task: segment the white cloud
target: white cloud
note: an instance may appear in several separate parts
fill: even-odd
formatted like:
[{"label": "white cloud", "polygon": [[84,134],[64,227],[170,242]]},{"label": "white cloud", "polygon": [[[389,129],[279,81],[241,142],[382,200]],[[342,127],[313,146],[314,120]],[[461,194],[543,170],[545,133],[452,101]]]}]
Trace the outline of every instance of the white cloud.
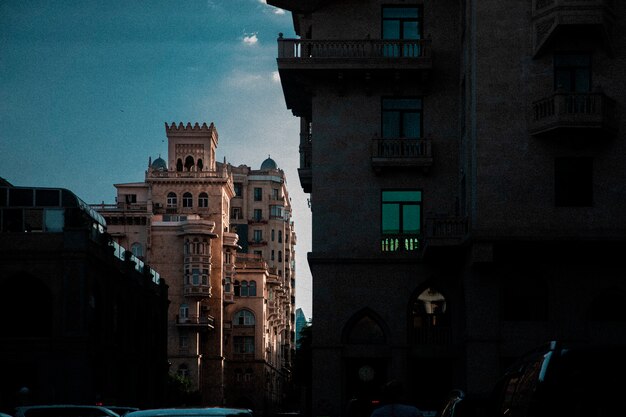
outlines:
[{"label": "white cloud", "polygon": [[258,37],[256,31],[255,33],[245,34],[244,35],[243,39],[242,39],[244,44],[252,46],[252,45],[256,45],[258,42]]},{"label": "white cloud", "polygon": [[274,71],[272,74],[272,81],[276,83],[280,83],[280,76],[278,71]]}]

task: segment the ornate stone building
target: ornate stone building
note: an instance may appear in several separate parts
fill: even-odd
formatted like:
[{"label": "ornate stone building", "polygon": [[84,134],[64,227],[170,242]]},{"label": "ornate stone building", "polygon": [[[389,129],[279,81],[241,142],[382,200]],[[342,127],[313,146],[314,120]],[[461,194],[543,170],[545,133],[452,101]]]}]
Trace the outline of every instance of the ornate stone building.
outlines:
[{"label": "ornate stone building", "polygon": [[313,415],[334,417],[344,412],[349,399],[376,400],[379,386],[390,378],[402,381],[410,400],[425,409],[435,409],[450,388],[464,388],[472,398],[484,397],[505,365],[522,353],[552,338],[579,344],[626,342],[626,317],[619,308],[626,300],[619,255],[626,247],[626,200],[624,86],[626,59],[624,52],[626,10],[619,2],[604,0],[487,1],[369,0],[267,0],[270,4],[292,11],[296,40],[279,35],[277,63],[287,107],[301,120],[299,176],[305,192],[311,193],[313,234],[312,250],[308,258],[313,278]]},{"label": "ornate stone building", "polygon": [[[166,124],[168,143],[167,161],[159,157],[149,163],[144,182],[117,184],[117,204],[96,206],[107,220],[110,232],[117,241],[132,249],[134,254],[145,259],[170,280],[170,305],[168,325],[168,350],[171,372],[188,378],[200,393],[204,405],[239,405],[261,410],[280,406],[282,399],[283,364],[289,370],[289,355],[282,356],[283,349],[292,346],[283,339],[288,332],[291,292],[287,297],[287,307],[282,309],[280,320],[271,311],[273,292],[282,295],[283,282],[278,283],[276,267],[265,262],[263,256],[247,254],[248,238],[245,228],[236,231],[231,219],[232,207],[238,207],[240,184],[248,178],[234,172],[246,172],[247,167],[236,168],[215,161],[218,134],[214,125]],[[281,202],[284,211],[289,212],[289,204]],[[280,185],[281,196],[287,196],[286,189]],[[287,222],[289,232],[293,233],[293,223]]]}]

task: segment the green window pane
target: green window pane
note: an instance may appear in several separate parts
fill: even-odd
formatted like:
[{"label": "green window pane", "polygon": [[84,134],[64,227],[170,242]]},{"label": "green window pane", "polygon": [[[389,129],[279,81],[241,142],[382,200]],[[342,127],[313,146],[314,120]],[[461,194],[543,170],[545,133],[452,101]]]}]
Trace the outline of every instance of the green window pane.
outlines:
[{"label": "green window pane", "polygon": [[420,205],[403,205],[403,228],[402,232],[406,234],[418,234],[420,230],[421,219],[420,216]]},{"label": "green window pane", "polygon": [[400,21],[383,21],[383,39],[400,39]]},{"label": "green window pane", "polygon": [[382,230],[383,234],[395,234],[399,233],[400,229],[400,225],[399,206],[396,204],[383,204],[382,209]]},{"label": "green window pane", "polygon": [[411,21],[407,22],[403,22],[403,28],[402,39],[420,39],[419,30],[419,26],[417,21]]},{"label": "green window pane", "polygon": [[404,113],[403,122],[403,136],[412,139],[421,138],[421,114],[417,112],[412,112],[408,113]]},{"label": "green window pane", "polygon": [[422,109],[422,98],[405,98],[401,99],[391,98],[387,98],[382,100],[383,110],[391,110],[395,109],[402,110],[418,110]]},{"label": "green window pane", "polygon": [[408,190],[406,191],[383,191],[382,198],[382,202],[421,202],[421,191]]},{"label": "green window pane", "polygon": [[400,137],[400,113],[395,111],[384,111],[382,115],[382,138],[396,138]]},{"label": "green window pane", "polygon": [[383,9],[383,19],[390,18],[413,18],[417,19],[418,17],[419,9],[415,7],[388,7]]}]

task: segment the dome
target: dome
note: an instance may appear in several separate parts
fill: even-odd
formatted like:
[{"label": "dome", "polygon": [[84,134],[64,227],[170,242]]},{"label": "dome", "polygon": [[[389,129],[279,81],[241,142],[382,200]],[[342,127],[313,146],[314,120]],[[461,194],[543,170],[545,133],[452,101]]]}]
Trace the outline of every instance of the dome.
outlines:
[{"label": "dome", "polygon": [[151,166],[153,169],[160,170],[167,170],[167,164],[165,160],[164,160],[160,157],[158,157],[158,158],[154,160]]},{"label": "dome", "polygon": [[278,167],[275,161],[269,157],[261,164],[261,170],[274,170],[278,169]]}]

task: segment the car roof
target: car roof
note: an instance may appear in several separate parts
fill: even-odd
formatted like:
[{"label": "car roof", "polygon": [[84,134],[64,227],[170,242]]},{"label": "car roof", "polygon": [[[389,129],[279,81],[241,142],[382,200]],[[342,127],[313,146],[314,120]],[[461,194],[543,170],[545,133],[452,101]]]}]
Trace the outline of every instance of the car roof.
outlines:
[{"label": "car roof", "polygon": [[250,410],[246,409],[224,408],[215,407],[213,408],[177,408],[157,409],[143,410],[131,412],[125,415],[125,417],[150,417],[173,416],[177,417],[188,416],[253,416]]},{"label": "car roof", "polygon": [[23,406],[19,406],[15,408],[16,412],[15,413],[16,416],[22,416],[31,411],[35,411],[39,415],[39,411],[43,411],[50,410],[48,411],[59,410],[71,410],[75,411],[82,410],[98,411],[102,415],[113,417],[119,417],[118,414],[104,407],[92,405],[78,405],[70,404],[66,405],[58,404],[52,405],[41,405]]}]

